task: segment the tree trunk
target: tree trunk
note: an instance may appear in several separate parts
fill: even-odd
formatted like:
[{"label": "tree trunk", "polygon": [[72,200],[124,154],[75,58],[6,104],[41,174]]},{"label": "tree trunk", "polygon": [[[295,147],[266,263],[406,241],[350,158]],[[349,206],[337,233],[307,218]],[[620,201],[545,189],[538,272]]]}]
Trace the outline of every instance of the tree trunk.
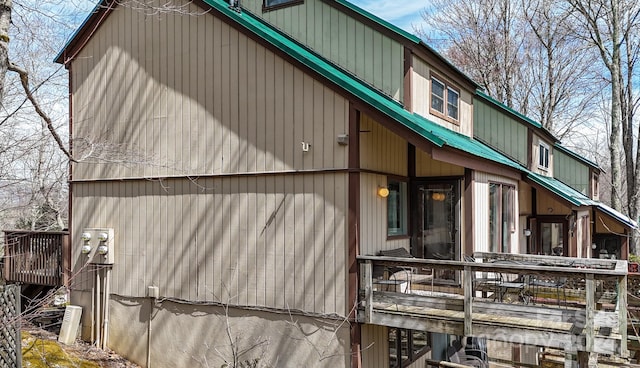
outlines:
[{"label": "tree trunk", "polygon": [[621,118],[621,105],[622,101],[621,94],[622,91],[621,54],[619,39],[621,35],[620,22],[620,9],[617,1],[611,1],[611,37],[613,41],[611,48],[611,62],[609,66],[611,77],[611,129],[609,143],[610,141],[611,178],[612,182],[611,197],[611,206],[618,211],[624,212],[622,206],[622,200],[620,190],[623,187],[621,173],[621,127],[622,123]]},{"label": "tree trunk", "polygon": [[11,21],[12,0],[0,0],[0,106],[2,105],[4,94],[4,81],[8,66],[8,57],[9,35],[9,29]]}]

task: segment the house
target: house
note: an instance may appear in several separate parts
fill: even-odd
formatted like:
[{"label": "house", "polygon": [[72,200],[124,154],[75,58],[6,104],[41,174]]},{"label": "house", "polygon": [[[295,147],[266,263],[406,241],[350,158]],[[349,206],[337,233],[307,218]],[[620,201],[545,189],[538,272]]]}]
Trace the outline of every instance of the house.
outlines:
[{"label": "house", "polygon": [[[419,39],[343,0],[245,0],[231,4],[222,0],[194,0],[170,11],[129,6],[102,0],[55,60],[69,70],[72,153],[81,160],[71,166],[70,232],[74,270],[71,303],[83,306],[82,338],[113,350],[146,367],[213,366],[250,362],[279,367],[387,367],[394,361],[407,367],[425,351],[428,332],[362,323],[358,318],[360,276],[358,257],[404,247],[416,257],[456,262],[475,252],[558,254],[589,258],[596,256],[592,244],[624,258],[627,254],[626,235],[636,223],[596,200],[598,167],[570,152],[538,124],[478,92],[476,84]],[[462,282],[459,273],[445,269],[432,274],[433,283],[454,286]],[[399,359],[392,342],[411,341],[409,358]]]}]

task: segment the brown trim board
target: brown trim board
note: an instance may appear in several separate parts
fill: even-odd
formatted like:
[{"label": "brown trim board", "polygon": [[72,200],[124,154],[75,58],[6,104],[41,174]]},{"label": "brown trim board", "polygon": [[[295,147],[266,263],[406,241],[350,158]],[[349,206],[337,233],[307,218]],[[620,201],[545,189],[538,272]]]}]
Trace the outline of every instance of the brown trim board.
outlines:
[{"label": "brown trim board", "polygon": [[350,104],[349,113],[349,167],[353,171],[349,173],[348,182],[348,283],[348,306],[350,310],[349,320],[352,321],[350,329],[351,351],[351,367],[360,368],[362,363],[361,354],[361,326],[356,321],[355,305],[358,303],[358,292],[359,268],[357,258],[360,252],[359,247],[360,207],[360,173],[357,171],[360,166],[360,112],[355,108],[353,104]]}]

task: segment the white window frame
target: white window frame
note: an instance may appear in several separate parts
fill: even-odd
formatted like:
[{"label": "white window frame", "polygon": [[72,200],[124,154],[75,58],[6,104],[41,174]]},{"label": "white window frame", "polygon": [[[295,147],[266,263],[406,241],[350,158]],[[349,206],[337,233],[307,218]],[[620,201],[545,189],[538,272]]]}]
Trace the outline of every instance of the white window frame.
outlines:
[{"label": "white window frame", "polygon": [[[395,179],[388,179],[387,188],[390,190],[387,198],[387,237],[408,236],[408,185],[406,181]],[[395,221],[399,226],[392,226]],[[394,188],[397,183],[398,190]]]},{"label": "white window frame", "polygon": [[[430,96],[429,105],[430,113],[436,116],[438,116],[452,123],[459,124],[460,118],[460,90],[444,80],[444,79],[433,73],[430,76],[430,91],[429,98]],[[433,86],[435,81],[443,87],[443,92],[442,96],[435,94]],[[433,104],[435,98],[441,100],[442,110],[435,108]],[[455,102],[455,109],[451,108],[454,104],[450,103],[449,98],[451,94],[456,96]]]},{"label": "white window frame", "polygon": [[545,170],[545,171],[549,169],[550,157],[551,152],[550,151],[550,146],[544,142],[539,142],[538,157],[538,168]]},{"label": "white window frame", "polygon": [[[492,186],[496,188],[495,205],[496,213],[491,213],[494,207],[491,202],[491,197],[490,192],[488,197],[490,202],[488,207],[489,211],[488,215],[489,223],[489,251],[497,253],[509,253],[513,245],[512,235],[516,230],[516,210],[515,205],[516,199],[516,185],[497,182],[489,182],[489,192]],[[492,239],[492,234],[494,234],[495,239]],[[495,222],[492,225],[491,218]]]}]

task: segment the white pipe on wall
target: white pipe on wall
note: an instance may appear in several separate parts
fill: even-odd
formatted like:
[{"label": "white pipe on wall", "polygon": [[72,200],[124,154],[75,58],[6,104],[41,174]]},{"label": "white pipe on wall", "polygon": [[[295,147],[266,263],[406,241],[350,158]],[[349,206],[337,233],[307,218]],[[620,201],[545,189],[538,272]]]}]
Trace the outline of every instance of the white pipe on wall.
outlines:
[{"label": "white pipe on wall", "polygon": [[106,275],[104,281],[105,282],[104,289],[104,297],[103,312],[104,316],[103,321],[103,329],[102,348],[107,349],[108,340],[109,324],[109,305],[110,291],[111,271],[111,267],[107,267],[105,270]]},{"label": "white pipe on wall", "polygon": [[96,336],[95,345],[100,348],[101,345],[101,306],[100,308],[101,300],[101,285],[102,281],[101,276],[101,270],[100,266],[97,266],[96,273],[96,301],[95,316],[96,324],[95,322],[96,328]]}]

